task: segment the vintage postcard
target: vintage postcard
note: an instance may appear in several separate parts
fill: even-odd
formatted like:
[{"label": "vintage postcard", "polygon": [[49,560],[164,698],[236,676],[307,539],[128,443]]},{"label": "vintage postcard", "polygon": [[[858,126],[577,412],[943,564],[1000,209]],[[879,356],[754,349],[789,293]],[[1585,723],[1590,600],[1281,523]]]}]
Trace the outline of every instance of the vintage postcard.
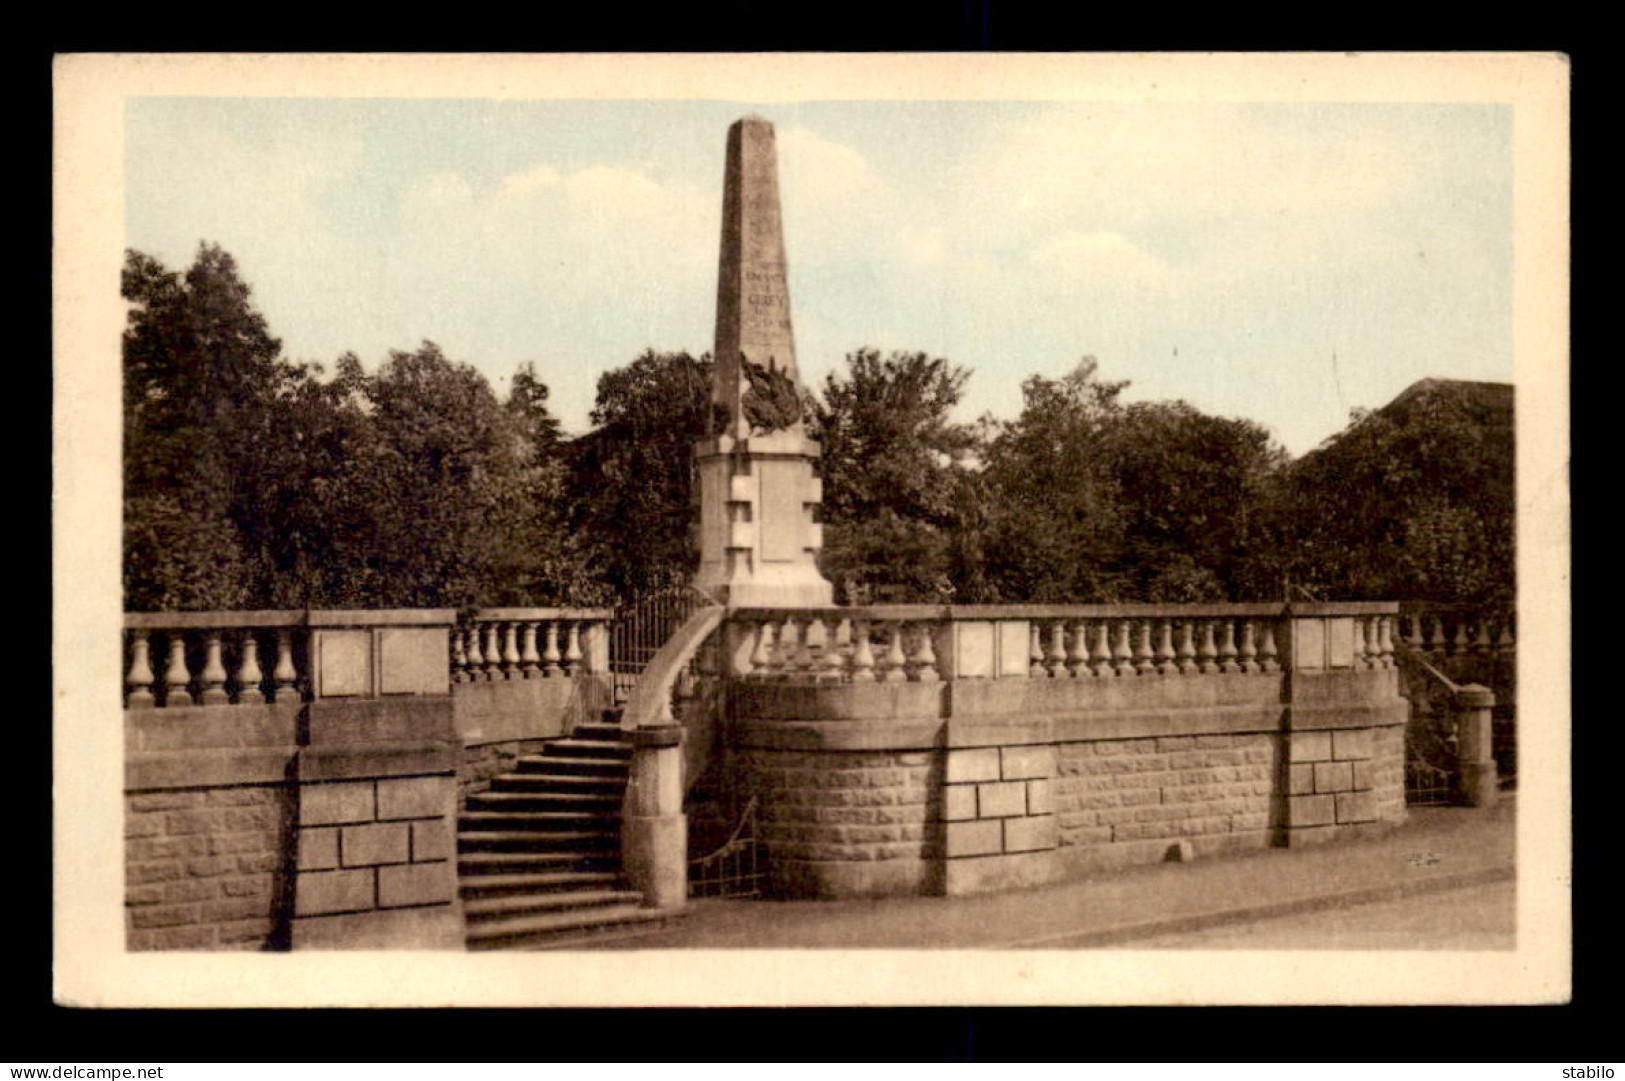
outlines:
[{"label": "vintage postcard", "polygon": [[1565,1002],[1570,993],[1568,326],[1569,67],[1557,54],[624,55],[62,55],[55,64],[55,988],[58,1002],[88,1006],[1493,1004]]}]

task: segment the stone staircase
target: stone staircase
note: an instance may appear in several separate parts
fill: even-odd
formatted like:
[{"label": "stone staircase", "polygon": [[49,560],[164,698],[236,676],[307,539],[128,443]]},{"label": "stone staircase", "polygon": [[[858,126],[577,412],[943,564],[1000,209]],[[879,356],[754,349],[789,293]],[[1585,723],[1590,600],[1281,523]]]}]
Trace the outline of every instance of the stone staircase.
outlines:
[{"label": "stone staircase", "polygon": [[643,895],[627,886],[622,873],[620,849],[621,806],[630,771],[631,747],[623,741],[617,711],[607,711],[602,723],[578,726],[569,738],[549,742],[540,754],[519,758],[515,771],[494,778],[488,791],[469,796],[458,825],[458,868],[469,950],[554,948],[613,931],[650,930],[671,918],[671,914],[643,906]]}]

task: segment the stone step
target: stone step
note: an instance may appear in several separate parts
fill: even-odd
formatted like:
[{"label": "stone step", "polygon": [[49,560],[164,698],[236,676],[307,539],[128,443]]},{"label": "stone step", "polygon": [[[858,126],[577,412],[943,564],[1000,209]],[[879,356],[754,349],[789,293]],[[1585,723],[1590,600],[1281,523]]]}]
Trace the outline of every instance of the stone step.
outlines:
[{"label": "stone step", "polygon": [[543,790],[487,792],[469,796],[467,800],[467,809],[471,811],[507,811],[511,810],[608,812],[613,813],[619,810],[623,796],[620,792],[607,793],[572,791],[557,792]]},{"label": "stone step", "polygon": [[620,877],[612,871],[552,871],[531,873],[490,873],[467,875],[461,883],[461,893],[464,898],[493,896],[523,892],[534,893],[592,888],[614,888]]},{"label": "stone step", "polygon": [[572,738],[582,740],[616,742],[622,741],[624,737],[624,732],[618,724],[583,724],[576,727],[572,734]]},{"label": "stone step", "polygon": [[460,854],[466,852],[498,850],[593,852],[600,850],[618,850],[619,835],[617,830],[564,830],[548,831],[532,830],[497,830],[459,831],[458,846]]},{"label": "stone step", "polygon": [[567,873],[614,873],[619,864],[619,852],[610,850],[506,851],[469,851],[459,852],[458,875],[481,879],[490,876]]},{"label": "stone step", "polygon": [[479,898],[464,901],[463,907],[465,915],[472,927],[484,922],[532,913],[536,914],[623,904],[641,904],[642,896],[638,891],[621,889],[581,890],[543,892]]},{"label": "stone step", "polygon": [[472,810],[459,815],[459,830],[473,832],[495,830],[537,830],[549,832],[559,829],[618,829],[620,820],[619,808],[612,810],[599,809],[582,811]]},{"label": "stone step", "polygon": [[562,757],[596,759],[600,760],[629,759],[633,750],[629,745],[618,740],[606,740],[580,739],[572,737],[548,742],[542,750],[542,756],[548,758]]},{"label": "stone step", "polygon": [[517,773],[564,773],[605,777],[619,777],[624,780],[629,770],[629,760],[622,758],[601,758],[547,755],[522,757],[516,761]]},{"label": "stone step", "polygon": [[601,929],[616,928],[642,923],[662,923],[671,918],[671,913],[635,905],[617,905],[475,923],[469,926],[467,944],[470,950],[545,948],[586,936]]},{"label": "stone step", "polygon": [[559,794],[579,793],[584,794],[618,794],[624,791],[629,777],[624,773],[597,776],[580,773],[512,772],[494,777],[487,792],[555,792]]}]

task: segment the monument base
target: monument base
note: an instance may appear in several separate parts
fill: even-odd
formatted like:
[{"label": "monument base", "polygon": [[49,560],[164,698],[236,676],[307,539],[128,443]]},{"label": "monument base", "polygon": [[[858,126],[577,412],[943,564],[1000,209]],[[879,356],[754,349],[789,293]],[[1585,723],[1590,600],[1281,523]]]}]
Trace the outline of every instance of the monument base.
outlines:
[{"label": "monument base", "polygon": [[833,586],[819,574],[815,565],[797,564],[780,568],[771,566],[758,569],[748,577],[730,579],[722,567],[714,568],[715,574],[707,574],[708,568],[702,567],[692,584],[719,603],[731,608],[808,608],[833,606]]}]

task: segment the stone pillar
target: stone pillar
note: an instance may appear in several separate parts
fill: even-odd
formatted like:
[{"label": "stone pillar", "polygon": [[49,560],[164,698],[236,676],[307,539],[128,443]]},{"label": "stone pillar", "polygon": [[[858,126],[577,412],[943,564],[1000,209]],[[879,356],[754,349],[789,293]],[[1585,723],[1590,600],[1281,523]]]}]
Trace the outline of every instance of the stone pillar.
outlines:
[{"label": "stone pillar", "polygon": [[625,738],[633,744],[633,756],[622,816],[622,848],[624,869],[632,887],[642,892],[647,908],[678,909],[685,907],[688,889],[686,816],[683,811],[682,752],[683,727],[669,725],[628,730]]},{"label": "stone pillar", "polygon": [[450,691],[448,636],[455,612],[311,612],[311,680],[314,698],[305,708],[303,739],[292,770],[296,791],[296,846],[291,941],[293,949],[463,949],[464,939],[455,865],[456,771],[461,752]]},{"label": "stone pillar", "polygon": [[1488,688],[1474,683],[1456,688],[1452,696],[1452,709],[1455,716],[1458,745],[1459,774],[1463,801],[1469,806],[1489,808],[1495,805],[1499,790],[1497,768],[1492,749],[1492,710],[1495,704],[1495,695]]},{"label": "stone pillar", "polygon": [[805,436],[791,322],[777,178],[774,130],[769,122],[749,116],[729,128],[719,269],[711,435],[696,447],[700,489],[700,565],[694,585],[730,607],[806,607],[832,604],[833,590],[815,565],[823,537],[815,515],[821,500],[821,482],[813,473],[819,447]]}]

